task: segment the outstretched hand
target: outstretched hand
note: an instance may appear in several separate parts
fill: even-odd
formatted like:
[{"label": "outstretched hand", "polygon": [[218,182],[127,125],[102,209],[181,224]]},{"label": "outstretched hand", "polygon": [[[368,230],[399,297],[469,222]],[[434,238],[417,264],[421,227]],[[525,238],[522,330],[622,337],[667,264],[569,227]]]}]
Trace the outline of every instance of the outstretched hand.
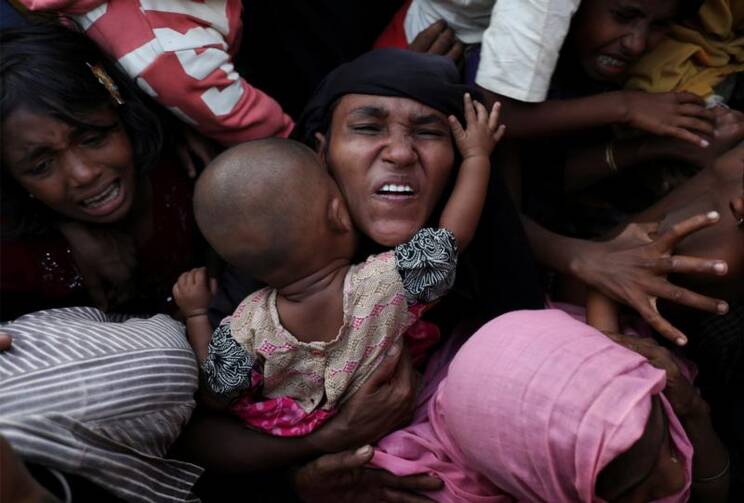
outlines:
[{"label": "outstretched hand", "polygon": [[489,114],[483,104],[472,99],[469,93],[464,94],[464,114],[466,122],[465,130],[454,114],[448,117],[455,142],[461,154],[464,159],[481,156],[488,158],[496,144],[500,141],[506,128],[503,124],[499,125],[500,103],[495,102]]},{"label": "outstretched hand", "polygon": [[665,232],[655,235],[659,224],[630,224],[617,238],[600,244],[593,252],[575,258],[571,266],[575,275],[585,283],[614,299],[634,308],[660,335],[680,345],[686,344],[688,338],[660,314],[657,307],[657,299],[661,298],[683,305],[713,313],[724,314],[728,311],[728,305],[725,301],[704,296],[668,282],[667,275],[671,273],[689,273],[723,275],[728,271],[726,262],[672,254],[675,246],[688,235],[718,222],[720,216],[716,211],[703,215],[698,215],[678,223]]},{"label": "outstretched hand", "polygon": [[693,94],[685,92],[649,93],[642,91],[621,91],[624,103],[625,113],[625,122],[630,126],[656,135],[677,138],[705,148],[710,144],[708,138],[714,135],[715,127],[715,113],[711,110],[706,108],[704,101],[699,97]]}]

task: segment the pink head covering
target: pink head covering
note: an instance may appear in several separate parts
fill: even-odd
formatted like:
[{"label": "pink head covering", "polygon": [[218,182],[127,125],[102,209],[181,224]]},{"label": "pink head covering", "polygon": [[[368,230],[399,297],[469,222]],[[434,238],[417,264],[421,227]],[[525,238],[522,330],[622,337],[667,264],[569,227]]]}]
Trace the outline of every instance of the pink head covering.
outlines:
[{"label": "pink head covering", "polygon": [[[651,366],[644,357],[616,344],[592,328],[557,310],[511,312],[486,324],[462,347],[453,360],[436,398],[437,415],[442,422],[434,427],[446,435],[472,469],[484,476],[497,487],[518,500],[561,502],[596,502],[595,487],[598,473],[613,459],[633,445],[643,433],[651,408],[651,396],[660,393],[665,384],[665,373]],[[687,484],[681,493],[663,501],[685,501],[689,491],[692,447],[667,401],[662,395],[661,399],[668,416],[672,442],[687,472]]]}]

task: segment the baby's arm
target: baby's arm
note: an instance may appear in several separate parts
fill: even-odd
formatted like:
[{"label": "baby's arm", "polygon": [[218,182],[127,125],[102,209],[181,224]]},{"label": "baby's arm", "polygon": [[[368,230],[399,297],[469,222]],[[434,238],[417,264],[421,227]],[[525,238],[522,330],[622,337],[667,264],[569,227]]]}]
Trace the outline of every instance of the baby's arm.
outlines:
[{"label": "baby's arm", "polygon": [[608,297],[596,290],[589,288],[587,292],[586,307],[586,323],[604,333],[611,333],[615,334],[619,333],[618,307],[617,303]]},{"label": "baby's arm", "polygon": [[200,364],[207,360],[208,347],[212,337],[212,330],[207,315],[208,307],[214,294],[214,280],[209,280],[206,268],[200,267],[182,274],[177,281],[173,288],[173,296],[182,313],[186,320],[187,336]]},{"label": "baby's arm", "polygon": [[469,244],[476,230],[486,196],[490,174],[490,153],[504,134],[504,125],[498,125],[499,109],[500,105],[496,103],[489,114],[481,103],[473,101],[470,95],[466,93],[464,99],[466,130],[453,115],[449,117],[450,124],[455,140],[463,159],[454,189],[440,219],[440,226],[449,230],[454,234],[459,250],[463,251]]}]

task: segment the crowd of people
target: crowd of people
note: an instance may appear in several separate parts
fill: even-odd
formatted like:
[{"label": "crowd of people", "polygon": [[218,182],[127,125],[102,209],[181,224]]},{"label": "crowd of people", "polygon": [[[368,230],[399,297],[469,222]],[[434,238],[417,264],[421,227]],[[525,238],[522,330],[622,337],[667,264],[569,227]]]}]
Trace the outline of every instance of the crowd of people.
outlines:
[{"label": "crowd of people", "polygon": [[234,0],[1,0],[0,33],[0,501],[256,501],[507,502],[726,502],[744,499],[744,5],[739,0],[433,0],[241,2]]}]

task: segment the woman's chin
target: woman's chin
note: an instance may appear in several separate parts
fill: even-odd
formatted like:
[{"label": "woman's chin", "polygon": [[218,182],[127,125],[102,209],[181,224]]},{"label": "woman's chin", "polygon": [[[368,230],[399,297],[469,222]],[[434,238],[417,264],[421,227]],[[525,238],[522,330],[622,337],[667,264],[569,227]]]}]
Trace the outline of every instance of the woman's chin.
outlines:
[{"label": "woman's chin", "polygon": [[403,243],[409,241],[413,236],[422,226],[407,221],[405,222],[391,222],[377,223],[370,229],[366,233],[370,239],[377,243],[386,247],[393,247]]}]

